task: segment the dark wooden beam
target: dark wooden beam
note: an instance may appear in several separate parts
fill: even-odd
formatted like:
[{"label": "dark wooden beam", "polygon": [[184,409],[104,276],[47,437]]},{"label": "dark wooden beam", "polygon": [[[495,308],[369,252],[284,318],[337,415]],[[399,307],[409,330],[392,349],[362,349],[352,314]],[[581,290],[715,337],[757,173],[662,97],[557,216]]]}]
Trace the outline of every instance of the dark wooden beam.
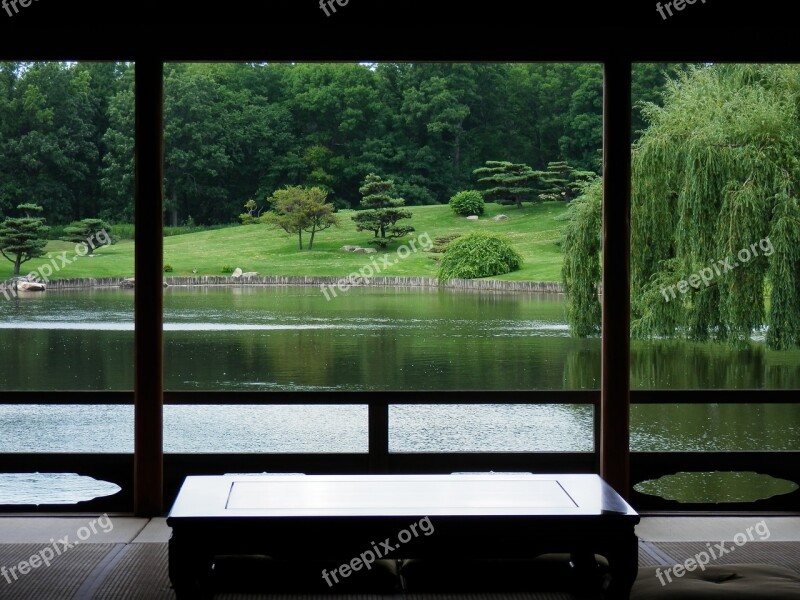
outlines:
[{"label": "dark wooden beam", "polygon": [[163,263],[163,63],[146,58],[136,62],[135,157],[136,244],[135,249],[135,303],[134,460],[134,513],[141,517],[160,516],[163,512],[163,343],[162,335],[163,297],[162,279]]},{"label": "dark wooden beam", "polygon": [[630,236],[630,207],[631,83],[631,62],[623,60],[612,59],[604,65],[603,179],[604,185],[603,211],[602,294],[602,358],[600,448],[600,475],[621,495],[627,498],[630,491],[629,453],[630,426],[630,338],[629,334],[630,312],[630,277],[629,258]]}]

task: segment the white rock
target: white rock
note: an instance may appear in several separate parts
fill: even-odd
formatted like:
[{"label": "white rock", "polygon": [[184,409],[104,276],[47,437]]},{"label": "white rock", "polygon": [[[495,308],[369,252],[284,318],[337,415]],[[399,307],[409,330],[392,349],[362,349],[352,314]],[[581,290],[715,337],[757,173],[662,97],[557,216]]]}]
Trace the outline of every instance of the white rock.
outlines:
[{"label": "white rock", "polygon": [[466,216],[467,220],[475,221],[479,220],[479,216],[475,215]]},{"label": "white rock", "polygon": [[503,221],[508,219],[508,216],[504,214],[500,214],[493,217],[494,222],[495,221]]},{"label": "white rock", "polygon": [[231,276],[233,278],[240,278],[243,274],[243,273],[242,269],[237,267],[232,273]]},{"label": "white rock", "polygon": [[17,291],[46,291],[46,286],[44,283],[27,281],[17,281]]}]

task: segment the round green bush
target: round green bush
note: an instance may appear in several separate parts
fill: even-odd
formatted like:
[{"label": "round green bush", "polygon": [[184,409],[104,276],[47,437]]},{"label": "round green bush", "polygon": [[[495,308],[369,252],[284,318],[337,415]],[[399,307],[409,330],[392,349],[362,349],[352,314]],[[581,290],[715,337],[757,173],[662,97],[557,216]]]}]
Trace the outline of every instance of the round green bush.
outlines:
[{"label": "round green bush", "polygon": [[522,263],[522,258],[511,246],[505,238],[484,233],[473,233],[457,239],[450,243],[440,263],[438,276],[440,281],[446,281],[452,279],[470,279],[494,276],[511,272],[519,269]]},{"label": "round green bush", "polygon": [[472,190],[470,191],[462,191],[457,193],[449,200],[449,204],[454,213],[462,216],[479,215],[483,215],[485,206],[484,200],[480,192]]},{"label": "round green bush", "polygon": [[163,268],[163,271],[166,272],[173,272],[174,269],[173,268],[170,264],[165,264]]}]

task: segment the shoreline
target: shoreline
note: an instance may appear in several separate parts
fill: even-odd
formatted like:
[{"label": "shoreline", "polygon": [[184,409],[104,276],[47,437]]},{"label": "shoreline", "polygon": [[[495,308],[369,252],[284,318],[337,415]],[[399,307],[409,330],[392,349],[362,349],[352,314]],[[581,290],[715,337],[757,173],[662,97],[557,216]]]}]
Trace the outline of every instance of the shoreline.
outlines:
[{"label": "shoreline", "polygon": [[[261,276],[245,278],[236,278],[228,276],[202,276],[198,277],[172,277],[164,278],[167,287],[251,287],[288,286],[336,286],[340,283],[357,287],[413,287],[484,290],[491,291],[508,291],[541,292],[563,294],[563,285],[559,282],[508,281],[503,280],[481,279],[472,280],[460,279],[452,280],[440,285],[437,279],[426,277],[375,277],[351,283],[346,277],[326,276]],[[122,288],[130,278],[119,277],[115,278],[89,278],[54,280],[47,283],[47,291],[101,288]],[[131,284],[128,289],[134,289]]]}]

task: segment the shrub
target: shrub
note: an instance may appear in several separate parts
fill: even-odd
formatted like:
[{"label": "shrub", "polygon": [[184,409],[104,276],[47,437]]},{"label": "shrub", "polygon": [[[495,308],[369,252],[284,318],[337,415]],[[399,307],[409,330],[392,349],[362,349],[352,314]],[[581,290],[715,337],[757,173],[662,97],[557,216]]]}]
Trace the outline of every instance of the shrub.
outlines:
[{"label": "shrub", "polygon": [[163,272],[173,272],[174,269],[173,268],[170,264],[165,264],[163,268]]},{"label": "shrub", "polygon": [[471,191],[461,191],[456,194],[450,199],[449,204],[454,213],[462,216],[477,215],[483,215],[485,206],[483,197],[479,191],[469,190]]},{"label": "shrub", "polygon": [[438,276],[440,281],[446,281],[450,279],[470,279],[494,276],[503,274],[520,269],[522,262],[522,257],[514,250],[506,239],[499,236],[483,233],[473,233],[457,239],[449,244],[440,264]]},{"label": "shrub", "polygon": [[225,265],[224,267],[223,265],[222,272],[224,274],[229,274],[233,273],[234,269],[233,267],[229,265]]}]

